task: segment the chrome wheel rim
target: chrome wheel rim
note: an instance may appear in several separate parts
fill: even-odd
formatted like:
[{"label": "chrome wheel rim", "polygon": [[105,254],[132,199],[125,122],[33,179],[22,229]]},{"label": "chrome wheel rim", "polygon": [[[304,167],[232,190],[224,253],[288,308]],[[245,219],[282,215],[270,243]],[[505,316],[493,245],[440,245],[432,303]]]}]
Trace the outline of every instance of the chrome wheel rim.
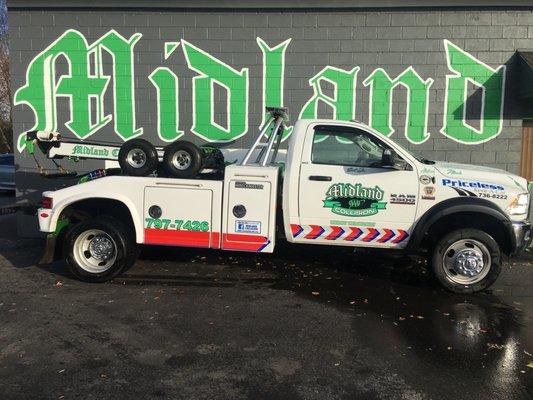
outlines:
[{"label": "chrome wheel rim", "polygon": [[146,154],[142,149],[138,148],[132,148],[128,153],[126,158],[127,162],[131,167],[136,168],[142,168],[146,163],[146,158],[147,160]]},{"label": "chrome wheel rim", "polygon": [[487,275],[490,269],[491,263],[490,253],[487,247],[482,243],[476,240],[470,239],[461,239],[451,244],[446,250],[443,255],[443,269],[447,279],[455,283],[463,285],[472,285],[484,279]]},{"label": "chrome wheel rim", "polygon": [[104,231],[97,229],[90,229],[79,235],[74,242],[73,251],[74,258],[79,267],[88,272],[98,274],[106,271],[114,264],[117,258],[117,247],[115,241]]},{"label": "chrome wheel rim", "polygon": [[171,165],[172,163],[173,167],[179,170],[185,170],[189,168],[192,162],[192,158],[190,154],[187,152],[183,150],[177,150],[173,155],[171,161]]}]

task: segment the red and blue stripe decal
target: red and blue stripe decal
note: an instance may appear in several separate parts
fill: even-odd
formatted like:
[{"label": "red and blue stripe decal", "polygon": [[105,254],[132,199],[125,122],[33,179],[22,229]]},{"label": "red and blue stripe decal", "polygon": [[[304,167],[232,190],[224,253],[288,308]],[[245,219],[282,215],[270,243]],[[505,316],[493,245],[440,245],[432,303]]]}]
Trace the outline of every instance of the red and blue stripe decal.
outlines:
[{"label": "red and blue stripe decal", "polygon": [[314,240],[321,239],[330,241],[341,240],[350,242],[359,241],[367,243],[387,243],[396,245],[405,241],[409,236],[408,232],[402,229],[363,227],[356,227],[352,226],[348,227],[332,226],[308,225],[291,224],[291,230],[293,238],[303,238],[309,240]]},{"label": "red and blue stripe decal", "polygon": [[310,225],[311,229],[311,231],[306,235],[305,236],[306,239],[311,239],[313,240],[321,236],[325,231],[323,227],[322,226],[314,225]]}]

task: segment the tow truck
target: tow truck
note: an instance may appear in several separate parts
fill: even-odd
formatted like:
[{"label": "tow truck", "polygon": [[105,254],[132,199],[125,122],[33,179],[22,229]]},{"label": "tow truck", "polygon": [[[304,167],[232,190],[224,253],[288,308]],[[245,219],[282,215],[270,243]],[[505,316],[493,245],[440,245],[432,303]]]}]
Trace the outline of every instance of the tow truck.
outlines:
[{"label": "tow truck", "polygon": [[[447,290],[463,293],[481,292],[496,281],[505,257],[518,254],[531,243],[531,225],[528,221],[529,196],[526,179],[501,170],[476,166],[426,160],[415,156],[392,140],[360,122],[321,119],[299,120],[295,123],[286,151],[280,149],[288,115],[285,108],[266,108],[269,116],[253,144],[237,163],[220,162],[219,150],[205,149],[181,140],[162,148],[156,148],[146,141],[137,138],[115,146],[95,144],[87,151],[78,150],[78,157],[117,159],[121,168],[111,172],[103,170],[80,179],[83,183],[55,191],[45,191],[37,213],[41,231],[49,234],[48,254],[66,260],[75,276],[84,281],[103,282],[115,277],[136,262],[138,245],[159,245],[269,253],[274,251],[278,239],[292,243],[396,250],[424,256],[437,281]],[[87,145],[64,140],[56,133],[34,132],[28,135],[28,141],[37,145],[51,158],[71,156],[76,145]],[[218,163],[205,163],[211,153],[217,153]]]}]

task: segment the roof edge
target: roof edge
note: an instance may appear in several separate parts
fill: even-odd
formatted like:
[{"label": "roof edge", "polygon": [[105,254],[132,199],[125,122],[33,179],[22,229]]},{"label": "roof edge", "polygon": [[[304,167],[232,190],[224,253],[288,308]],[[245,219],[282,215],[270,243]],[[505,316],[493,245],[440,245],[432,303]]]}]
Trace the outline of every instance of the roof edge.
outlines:
[{"label": "roof edge", "polygon": [[[267,2],[255,2],[251,0],[165,0],[130,0],[126,2],[118,0],[93,0],[89,8],[140,9],[162,9],[166,8],[175,9],[264,9],[273,10],[278,9],[282,10],[289,9],[342,9],[419,8],[425,9],[438,8],[526,8],[533,9],[531,0],[477,0],[472,1],[462,0],[331,0],[327,1],[319,0],[295,0],[288,2],[284,0],[271,0]],[[71,0],[52,0],[45,2],[41,0],[7,0],[7,9],[26,9],[30,8],[47,9],[61,8],[65,9],[80,8],[88,8],[87,1]]]}]

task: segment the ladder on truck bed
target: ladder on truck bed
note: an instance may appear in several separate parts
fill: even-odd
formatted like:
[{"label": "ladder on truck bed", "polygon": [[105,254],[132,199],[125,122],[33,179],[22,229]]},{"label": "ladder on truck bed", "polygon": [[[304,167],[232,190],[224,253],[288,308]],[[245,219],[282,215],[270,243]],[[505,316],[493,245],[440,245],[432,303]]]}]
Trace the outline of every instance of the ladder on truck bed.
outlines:
[{"label": "ladder on truck bed", "polygon": [[[256,150],[261,149],[253,164],[264,166],[274,163],[276,159],[282,139],[284,130],[284,121],[288,120],[287,108],[279,107],[266,107],[266,111],[270,114],[270,117],[264,125],[255,141],[242,160],[241,165],[251,165],[250,160]],[[268,133],[270,128],[271,130],[270,136]]]}]

